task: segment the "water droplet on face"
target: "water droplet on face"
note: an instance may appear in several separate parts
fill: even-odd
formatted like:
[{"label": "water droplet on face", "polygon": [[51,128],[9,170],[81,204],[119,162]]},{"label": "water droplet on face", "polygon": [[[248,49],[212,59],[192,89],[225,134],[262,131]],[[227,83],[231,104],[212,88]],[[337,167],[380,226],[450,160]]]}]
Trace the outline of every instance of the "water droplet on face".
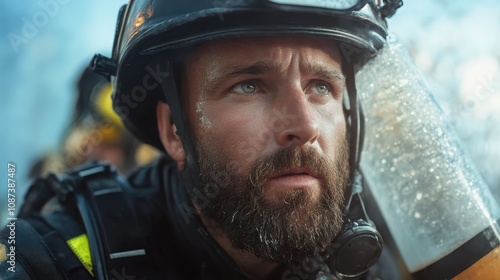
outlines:
[{"label": "water droplet on face", "polygon": [[421,214],[417,211],[416,213],[415,211],[414,217],[418,219],[421,218]]},{"label": "water droplet on face", "polygon": [[416,198],[417,200],[421,200],[423,195],[420,191],[419,193],[416,194]]}]

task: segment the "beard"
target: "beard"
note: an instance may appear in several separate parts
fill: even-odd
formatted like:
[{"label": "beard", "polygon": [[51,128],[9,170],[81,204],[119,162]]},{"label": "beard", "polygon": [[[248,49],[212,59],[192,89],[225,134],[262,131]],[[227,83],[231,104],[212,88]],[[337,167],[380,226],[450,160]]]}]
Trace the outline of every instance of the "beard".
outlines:
[{"label": "beard", "polygon": [[[209,202],[202,210],[204,214],[230,241],[234,248],[252,253],[260,259],[271,262],[284,263],[295,261],[320,253],[331,243],[340,230],[343,222],[344,191],[349,175],[347,143],[343,140],[337,141],[333,160],[321,154],[315,148],[290,147],[279,150],[272,154],[258,158],[247,173],[238,168],[227,152],[228,148],[222,146],[221,141],[209,141],[213,139],[205,139],[196,143],[202,183],[202,190],[209,198]],[[272,200],[266,197],[266,181],[279,171],[299,167],[313,169],[320,182],[320,192],[318,197],[310,188],[286,190],[278,193],[277,199]]]}]

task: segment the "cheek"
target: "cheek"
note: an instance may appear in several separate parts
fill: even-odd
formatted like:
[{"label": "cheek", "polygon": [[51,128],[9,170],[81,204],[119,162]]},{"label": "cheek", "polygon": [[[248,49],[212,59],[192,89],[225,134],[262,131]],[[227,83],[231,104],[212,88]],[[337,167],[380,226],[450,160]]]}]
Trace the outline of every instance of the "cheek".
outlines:
[{"label": "cheek", "polygon": [[245,170],[249,168],[260,154],[268,141],[270,136],[262,126],[264,122],[263,114],[256,110],[244,110],[243,108],[218,106],[200,106],[200,110],[198,110],[198,116],[202,119],[198,123],[199,130],[198,139],[210,141],[216,149],[224,153],[227,158],[237,165],[237,169],[241,170]]},{"label": "cheek", "polygon": [[329,109],[325,109],[319,112],[320,116],[320,126],[321,136],[319,142],[323,149],[326,153],[330,153],[334,152],[340,141],[345,141],[346,137],[346,122],[345,117],[343,113],[343,108],[341,104],[335,104],[333,111],[331,107]]}]

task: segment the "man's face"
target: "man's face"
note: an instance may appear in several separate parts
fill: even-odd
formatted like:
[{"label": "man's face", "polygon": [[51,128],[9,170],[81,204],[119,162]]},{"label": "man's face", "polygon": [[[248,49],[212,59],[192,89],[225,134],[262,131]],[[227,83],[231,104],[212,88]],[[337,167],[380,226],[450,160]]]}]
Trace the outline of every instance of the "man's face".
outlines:
[{"label": "man's face", "polygon": [[210,199],[209,205],[202,210],[230,240],[235,248],[246,250],[267,261],[284,262],[321,252],[330,243],[338,232],[342,223],[342,210],[344,191],[348,175],[348,158],[342,100],[345,85],[338,49],[331,41],[306,37],[282,37],[278,38],[252,38],[220,40],[202,45],[190,58],[185,69],[182,87],[188,112],[188,121],[192,131],[204,185],[198,189]]}]

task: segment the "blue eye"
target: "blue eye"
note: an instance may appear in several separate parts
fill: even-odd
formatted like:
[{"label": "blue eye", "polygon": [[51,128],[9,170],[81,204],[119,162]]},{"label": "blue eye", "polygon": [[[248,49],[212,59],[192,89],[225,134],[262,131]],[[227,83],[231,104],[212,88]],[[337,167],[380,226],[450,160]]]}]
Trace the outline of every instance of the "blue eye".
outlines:
[{"label": "blue eye", "polygon": [[312,88],[315,92],[322,95],[326,95],[330,93],[330,88],[328,84],[324,82],[320,81],[316,81],[318,82],[315,82]]},{"label": "blue eye", "polygon": [[233,89],[235,91],[239,93],[251,94],[256,92],[257,90],[257,86],[255,82],[251,81],[245,81],[236,85]]}]

